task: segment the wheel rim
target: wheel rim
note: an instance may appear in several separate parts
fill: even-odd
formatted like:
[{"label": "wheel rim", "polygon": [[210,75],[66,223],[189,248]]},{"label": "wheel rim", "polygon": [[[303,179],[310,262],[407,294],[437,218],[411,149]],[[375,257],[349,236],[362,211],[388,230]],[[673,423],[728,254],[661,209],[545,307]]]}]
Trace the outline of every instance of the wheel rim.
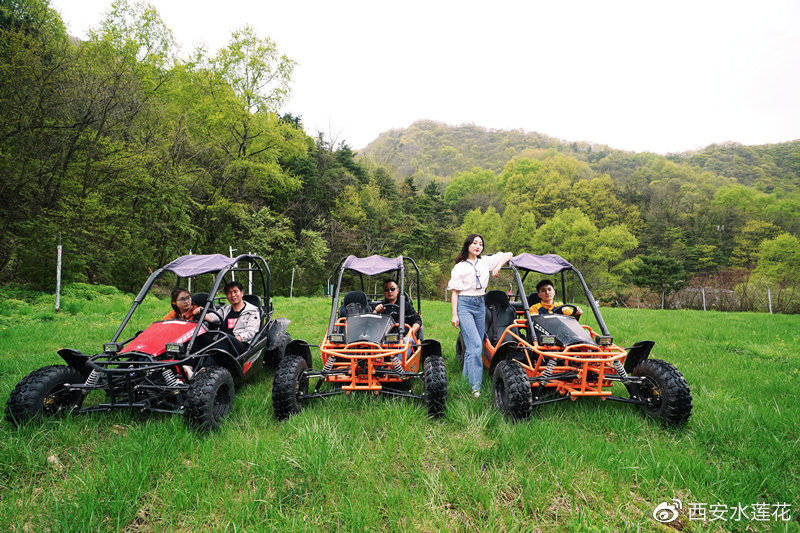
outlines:
[{"label": "wheel rim", "polygon": [[645,381],[650,386],[646,388],[645,395],[645,399],[647,403],[646,408],[649,410],[659,410],[662,404],[662,397],[661,390],[656,382],[651,377],[645,377]]},{"label": "wheel rim", "polygon": [[298,376],[296,382],[295,397],[298,404],[303,404],[305,394],[308,387],[308,379],[305,371],[301,371]]},{"label": "wheel rim", "polygon": [[497,381],[494,386],[494,401],[496,406],[499,410],[504,411],[505,409],[505,388],[504,381],[501,376]]},{"label": "wheel rim", "polygon": [[60,384],[55,387],[44,396],[42,402],[42,412],[48,415],[56,415],[74,406],[76,401],[75,397],[75,393],[66,389],[63,384]]},{"label": "wheel rim", "polygon": [[232,398],[230,389],[227,384],[223,384],[218,390],[214,400],[213,411],[215,418],[221,418],[229,411]]}]

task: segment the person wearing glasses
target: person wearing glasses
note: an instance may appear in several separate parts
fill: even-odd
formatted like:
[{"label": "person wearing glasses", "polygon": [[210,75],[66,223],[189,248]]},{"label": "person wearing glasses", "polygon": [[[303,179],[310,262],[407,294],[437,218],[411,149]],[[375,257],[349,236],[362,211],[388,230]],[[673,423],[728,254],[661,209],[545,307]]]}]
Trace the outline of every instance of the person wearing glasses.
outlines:
[{"label": "person wearing glasses", "polygon": [[[383,290],[384,296],[383,300],[374,307],[374,312],[380,314],[385,310],[385,305],[390,304],[395,305],[399,305],[399,288],[396,282],[391,279],[386,279],[383,284]],[[421,317],[415,311],[412,303],[408,297],[405,301],[405,316],[406,324],[409,324],[411,328],[410,333],[414,334],[415,338],[418,338],[418,333],[422,325]]]},{"label": "person wearing glasses", "polygon": [[186,289],[175,287],[171,293],[171,304],[172,310],[166,314],[162,320],[185,320],[189,321],[193,320],[201,313],[202,307],[192,304],[191,295]]},{"label": "person wearing glasses", "polygon": [[499,252],[489,256],[481,255],[485,245],[482,235],[470,234],[465,240],[453,267],[447,289],[452,291],[452,323],[454,327],[460,327],[465,349],[463,375],[470,385],[474,397],[479,398],[483,371],[482,358],[482,345],[485,332],[485,313],[484,296],[490,273],[496,278],[502,266],[510,260],[513,254],[509,252]]}]

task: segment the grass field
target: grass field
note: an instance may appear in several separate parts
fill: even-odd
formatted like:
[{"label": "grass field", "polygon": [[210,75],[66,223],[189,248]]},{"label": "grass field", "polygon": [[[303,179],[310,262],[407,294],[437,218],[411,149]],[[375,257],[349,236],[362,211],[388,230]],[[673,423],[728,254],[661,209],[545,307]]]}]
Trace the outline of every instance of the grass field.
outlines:
[{"label": "grass field", "polygon": [[[598,401],[564,402],[536,409],[530,421],[509,424],[492,409],[488,377],[480,400],[472,399],[453,358],[456,331],[449,323],[449,303],[423,302],[426,336],[441,340],[448,363],[449,395],[447,416],[441,420],[428,420],[423,406],[408,400],[359,396],[317,400],[286,423],[274,421],[271,404],[272,375],[263,374],[237,392],[234,409],[221,430],[204,437],[190,431],[179,416],[141,416],[129,413],[95,414],[20,427],[0,422],[0,529],[16,531],[122,529],[130,531],[191,530],[503,530],[669,530],[651,516],[657,504],[677,498],[685,505],[673,527],[685,530],[800,530],[800,399],[795,380],[800,381],[800,316],[713,312],[604,309],[604,316],[618,344],[627,345],[644,338],[657,341],[653,356],[674,363],[691,384],[695,413],[682,431],[667,430],[642,418],[634,406]],[[64,311],[52,314],[52,296],[0,300],[0,397],[4,403],[15,384],[34,368],[60,362],[55,350],[68,345],[93,354],[110,338],[132,299],[109,289],[104,295],[80,286],[64,296]],[[291,318],[291,336],[319,343],[329,311],[328,299],[276,298],[277,315]],[[724,520],[691,520],[689,502],[730,506],[790,503],[791,521],[739,519],[727,510]],[[169,303],[150,298],[144,305],[140,325],[162,316]]]}]

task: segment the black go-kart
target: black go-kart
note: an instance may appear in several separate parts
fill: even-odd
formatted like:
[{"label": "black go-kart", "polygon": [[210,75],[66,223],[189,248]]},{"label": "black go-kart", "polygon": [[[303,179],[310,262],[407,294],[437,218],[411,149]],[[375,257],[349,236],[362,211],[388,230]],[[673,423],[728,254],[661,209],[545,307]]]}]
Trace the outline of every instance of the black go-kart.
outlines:
[{"label": "black go-kart", "polygon": [[[154,272],[144,284],[110,342],[104,344],[102,352],[90,356],[68,347],[57,352],[67,364],[46,366],[33,372],[20,381],[9,397],[5,413],[6,420],[16,424],[47,416],[127,409],[143,412],[182,413],[193,428],[215,429],[232,407],[235,387],[263,367],[276,367],[291,340],[287,332],[289,319],[274,318],[270,292],[270,270],[263,258],[253,255],[242,255],[232,258],[219,254],[182,256]],[[177,276],[176,286],[187,288],[212,279],[209,292],[196,292],[191,295],[193,304],[203,308],[195,320],[159,320],[125,340],[119,340],[126,326],[157,280],[168,274]],[[218,306],[226,303],[223,296],[214,297],[227,280],[233,279],[237,274],[248,292],[241,299],[257,307],[260,317],[259,331],[241,354],[227,334],[219,330],[217,325],[204,320],[207,314],[217,313]],[[99,404],[85,401],[93,391],[102,391],[103,397]]]}]

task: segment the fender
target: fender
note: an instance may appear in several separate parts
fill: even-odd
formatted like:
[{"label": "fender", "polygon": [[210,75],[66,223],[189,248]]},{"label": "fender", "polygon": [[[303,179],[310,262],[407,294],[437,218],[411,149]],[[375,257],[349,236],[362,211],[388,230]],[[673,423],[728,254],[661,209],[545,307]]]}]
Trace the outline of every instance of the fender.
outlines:
[{"label": "fender", "polygon": [[231,374],[235,382],[238,383],[244,379],[244,373],[241,365],[231,354],[224,350],[212,349],[208,353],[204,354],[212,359],[218,366],[226,368]]},{"label": "fender", "polygon": [[627,354],[624,364],[625,370],[630,373],[638,364],[647,359],[655,343],[655,341],[645,340],[636,342],[633,346],[626,348]]},{"label": "fender", "polygon": [[267,330],[268,345],[266,346],[266,350],[273,350],[278,347],[278,343],[284,333],[286,332],[291,321],[285,318],[277,318],[270,323]]},{"label": "fender", "polygon": [[286,347],[285,354],[295,354],[300,356],[304,358],[310,370],[312,367],[312,362],[310,348],[307,342],[299,339],[295,339],[290,342]]},{"label": "fender", "polygon": [[439,342],[433,339],[426,339],[422,341],[420,359],[420,363],[422,364],[428,356],[442,356],[441,346]]},{"label": "fender", "polygon": [[81,374],[83,378],[87,378],[92,370],[89,368],[85,362],[91,357],[74,349],[66,348],[57,351],[58,354],[68,365],[76,370]]},{"label": "fender", "polygon": [[489,374],[493,375],[496,366],[503,360],[515,358],[515,354],[519,343],[515,340],[510,340],[501,344],[496,350],[490,362]]}]

